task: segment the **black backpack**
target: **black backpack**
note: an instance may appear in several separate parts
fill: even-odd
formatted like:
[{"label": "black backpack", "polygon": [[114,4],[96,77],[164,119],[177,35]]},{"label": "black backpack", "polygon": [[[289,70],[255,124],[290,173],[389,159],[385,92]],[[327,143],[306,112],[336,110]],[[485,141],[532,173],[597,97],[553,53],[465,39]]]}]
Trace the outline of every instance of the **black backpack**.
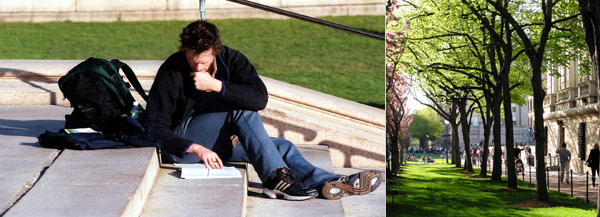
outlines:
[{"label": "black backpack", "polygon": [[58,82],[60,90],[69,101],[74,109],[71,114],[65,116],[65,129],[80,128],[91,128],[98,131],[109,132],[115,128],[115,120],[120,117],[131,116],[130,112],[133,105],[134,99],[129,90],[129,84],[127,84],[119,73],[121,68],[137,92],[147,101],[147,96],[132,70],[128,65],[116,59],[110,61],[103,59],[90,57],[73,68],[64,76],[60,78]]}]

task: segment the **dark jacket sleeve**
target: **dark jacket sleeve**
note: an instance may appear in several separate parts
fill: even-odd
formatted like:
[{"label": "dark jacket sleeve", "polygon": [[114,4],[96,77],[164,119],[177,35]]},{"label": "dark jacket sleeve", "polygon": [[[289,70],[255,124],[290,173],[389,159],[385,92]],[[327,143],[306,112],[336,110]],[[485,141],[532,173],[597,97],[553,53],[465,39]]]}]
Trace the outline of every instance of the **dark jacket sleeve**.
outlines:
[{"label": "dark jacket sleeve", "polygon": [[226,49],[225,58],[226,66],[229,70],[229,79],[223,81],[223,88],[221,94],[224,101],[233,105],[238,109],[251,110],[261,110],[265,108],[268,100],[268,95],[266,87],[260,78],[255,68],[243,54],[230,48],[223,48]]},{"label": "dark jacket sleeve", "polygon": [[[175,72],[163,64],[160,68],[157,74],[149,94],[145,117],[145,124],[150,134],[156,137],[161,144],[164,150],[176,155],[180,157],[184,157],[186,151],[192,143],[192,141],[182,138],[174,134],[172,126],[176,125],[174,115],[175,112],[181,112],[183,108],[178,108],[177,102],[182,99],[183,83],[176,72]],[[182,107],[180,103],[178,107]]]}]

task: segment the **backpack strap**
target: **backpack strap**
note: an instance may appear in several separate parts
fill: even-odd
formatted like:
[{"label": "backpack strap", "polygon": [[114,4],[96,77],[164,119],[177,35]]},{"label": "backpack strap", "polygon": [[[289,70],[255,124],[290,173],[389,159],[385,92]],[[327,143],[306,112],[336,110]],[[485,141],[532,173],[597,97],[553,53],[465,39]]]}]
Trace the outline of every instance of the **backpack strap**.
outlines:
[{"label": "backpack strap", "polygon": [[126,64],[117,59],[114,59],[110,61],[116,66],[117,70],[121,68],[129,81],[134,88],[142,97],[147,103],[148,99],[148,97],[138,80],[132,69]]}]

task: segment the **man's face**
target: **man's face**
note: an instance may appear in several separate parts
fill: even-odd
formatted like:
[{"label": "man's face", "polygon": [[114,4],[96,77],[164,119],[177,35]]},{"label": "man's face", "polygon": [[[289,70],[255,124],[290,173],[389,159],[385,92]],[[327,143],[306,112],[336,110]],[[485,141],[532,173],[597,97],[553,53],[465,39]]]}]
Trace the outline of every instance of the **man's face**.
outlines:
[{"label": "man's face", "polygon": [[211,49],[204,51],[200,53],[199,54],[191,50],[186,50],[185,52],[186,58],[192,70],[192,72],[211,72],[212,70],[213,63],[215,58],[212,48]]}]

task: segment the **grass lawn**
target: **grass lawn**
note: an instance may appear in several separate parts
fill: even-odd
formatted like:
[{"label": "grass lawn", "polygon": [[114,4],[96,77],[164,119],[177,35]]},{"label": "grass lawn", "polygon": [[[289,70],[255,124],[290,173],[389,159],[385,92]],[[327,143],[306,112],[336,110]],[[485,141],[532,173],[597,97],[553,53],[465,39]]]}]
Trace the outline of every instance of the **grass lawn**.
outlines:
[{"label": "grass lawn", "polygon": [[[293,19],[280,20],[264,19],[228,19],[226,20],[211,20],[219,27],[224,44],[241,51],[249,58],[261,75],[384,109],[384,41],[378,40]],[[0,59],[85,59],[92,56],[110,59],[115,58],[126,60],[163,60],[177,50],[179,33],[190,21],[162,21],[158,22],[107,22],[83,23],[63,22],[41,23],[0,23]],[[374,16],[323,17],[323,19],[365,30],[384,34],[384,16]]]},{"label": "grass lawn", "polygon": [[507,192],[507,183],[487,183],[488,178],[474,178],[479,171],[474,174],[463,174],[464,170],[437,160],[435,164],[410,163],[405,167],[401,178],[393,178],[388,186],[388,191],[396,190],[401,194],[394,197],[395,204],[392,206],[392,196],[388,194],[387,199],[387,216],[489,216],[505,216],[509,217],[520,216],[558,216],[562,217],[569,216],[596,216],[596,208],[595,204],[586,204],[584,200],[554,191],[550,192],[550,201],[557,206],[546,208],[528,208],[509,205],[521,202],[535,200],[535,185],[519,181],[518,186],[525,191],[513,192]]}]

